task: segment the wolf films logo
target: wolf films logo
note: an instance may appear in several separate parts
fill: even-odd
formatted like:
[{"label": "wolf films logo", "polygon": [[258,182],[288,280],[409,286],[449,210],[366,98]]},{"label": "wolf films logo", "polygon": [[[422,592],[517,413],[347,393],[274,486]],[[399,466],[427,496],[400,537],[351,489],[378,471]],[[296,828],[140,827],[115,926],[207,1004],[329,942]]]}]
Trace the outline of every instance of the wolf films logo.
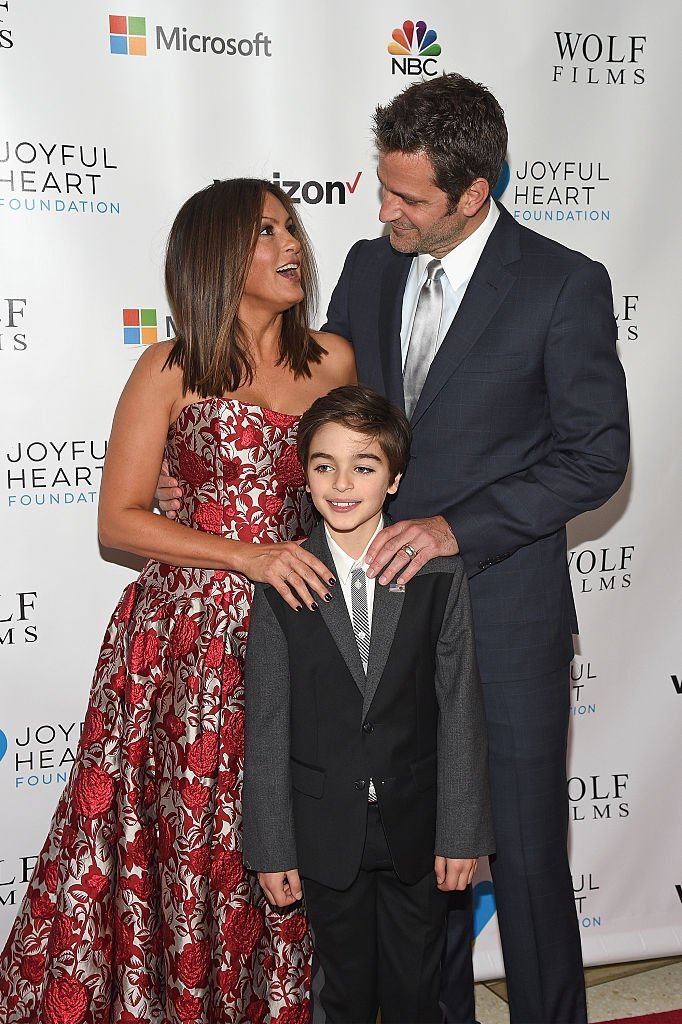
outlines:
[{"label": "wolf films logo", "polygon": [[552,82],[575,85],[614,86],[637,86],[645,83],[645,70],[641,63],[648,37],[641,35],[602,35],[594,33],[555,31],[556,62],[552,67]]},{"label": "wolf films logo", "polygon": [[4,648],[17,645],[35,643],[38,639],[38,628],[36,618],[36,604],[38,600],[37,591],[19,591],[11,593],[0,593],[0,648]]},{"label": "wolf films logo", "polygon": [[[156,25],[154,29],[154,42],[157,51],[171,51],[245,57],[272,57],[272,39],[259,30],[253,38],[240,38],[194,33],[184,26],[169,26]],[[109,14],[109,50],[111,54],[131,56],[148,56],[146,17],[114,14]]]},{"label": "wolf films logo", "polygon": [[391,75],[401,74],[407,76],[423,75],[433,77],[437,74],[437,58],[441,53],[441,47],[437,41],[437,32],[433,29],[428,28],[426,22],[422,20],[415,22],[407,20],[399,27],[395,28],[392,33],[392,39],[387,48],[391,58]]},{"label": "wolf films logo", "polygon": [[570,550],[568,558],[569,567],[574,581],[578,580],[580,593],[595,593],[629,588],[632,583],[631,564],[635,550],[634,544],[593,549],[588,547],[577,550]]},{"label": "wolf films logo", "polygon": [[6,493],[6,507],[17,510],[38,507],[95,505],[107,446],[107,441],[55,439],[44,438],[13,441],[0,456],[4,467],[3,482]]},{"label": "wolf films logo", "polygon": [[629,779],[629,773],[616,773],[607,775],[573,776],[567,782],[570,816],[570,821],[623,819],[629,816],[629,803],[626,799]]},{"label": "wolf films logo", "polygon": [[24,318],[28,299],[12,297],[13,298],[0,298],[0,354],[8,352],[24,352],[28,346]]},{"label": "wolf films logo", "polygon": [[0,2],[0,49],[8,49],[13,47],[14,43],[12,37],[12,29],[7,26],[6,21],[6,17],[9,13],[9,0],[4,0],[4,2]]},{"label": "wolf films logo", "polygon": [[118,168],[111,158],[106,146],[87,145],[68,142],[20,140],[5,139],[0,141],[0,212],[116,215],[120,213],[120,204],[107,197],[106,193]]},{"label": "wolf films logo", "polygon": [[607,198],[611,180],[605,164],[599,160],[570,160],[544,157],[540,159],[525,159],[512,167],[505,161],[502,173],[493,193],[494,198],[499,199],[512,183],[514,193],[509,195],[508,202],[514,217],[521,222],[555,221],[568,223],[610,221],[611,213]]}]

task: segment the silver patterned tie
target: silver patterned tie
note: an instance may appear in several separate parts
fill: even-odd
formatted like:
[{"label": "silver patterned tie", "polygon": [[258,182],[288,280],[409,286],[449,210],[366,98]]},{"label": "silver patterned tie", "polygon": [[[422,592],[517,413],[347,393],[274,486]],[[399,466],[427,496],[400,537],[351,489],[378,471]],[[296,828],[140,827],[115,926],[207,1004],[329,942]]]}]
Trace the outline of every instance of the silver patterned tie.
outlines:
[{"label": "silver patterned tie", "polygon": [[356,641],[364,668],[366,674],[369,656],[370,642],[370,634],[367,599],[366,576],[363,568],[353,568],[351,572],[351,591],[352,623]]},{"label": "silver patterned tie", "polygon": [[443,291],[440,278],[444,272],[440,260],[434,259],[427,264],[427,278],[421,289],[416,309],[403,372],[403,382],[406,416],[410,419],[416,406],[435,352],[443,306]]}]

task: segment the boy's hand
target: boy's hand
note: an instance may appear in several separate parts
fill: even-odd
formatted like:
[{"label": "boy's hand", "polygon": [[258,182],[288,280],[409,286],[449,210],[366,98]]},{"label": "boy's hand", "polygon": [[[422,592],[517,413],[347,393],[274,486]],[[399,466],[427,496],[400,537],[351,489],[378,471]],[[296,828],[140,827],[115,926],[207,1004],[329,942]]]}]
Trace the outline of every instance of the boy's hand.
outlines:
[{"label": "boy's hand", "polygon": [[455,859],[436,856],[434,866],[438,890],[445,892],[463,890],[472,882],[478,859]]},{"label": "boy's hand", "polygon": [[303,893],[298,870],[294,868],[284,872],[259,872],[257,876],[260,885],[268,901],[278,907],[286,907],[302,899]]},{"label": "boy's hand", "polygon": [[165,458],[162,463],[160,474],[155,493],[155,497],[158,505],[162,512],[170,519],[177,519],[177,512],[181,507],[181,501],[183,494],[178,481],[174,478],[169,476],[169,468],[167,460]]}]

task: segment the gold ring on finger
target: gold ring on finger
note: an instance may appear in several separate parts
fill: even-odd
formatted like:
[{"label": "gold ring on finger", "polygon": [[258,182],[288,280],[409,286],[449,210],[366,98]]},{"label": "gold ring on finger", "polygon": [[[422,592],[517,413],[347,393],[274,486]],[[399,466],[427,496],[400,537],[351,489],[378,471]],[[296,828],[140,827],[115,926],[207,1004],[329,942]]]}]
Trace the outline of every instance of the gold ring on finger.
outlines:
[{"label": "gold ring on finger", "polygon": [[402,550],[407,554],[408,558],[412,559],[419,553],[413,546],[407,543],[402,546]]}]

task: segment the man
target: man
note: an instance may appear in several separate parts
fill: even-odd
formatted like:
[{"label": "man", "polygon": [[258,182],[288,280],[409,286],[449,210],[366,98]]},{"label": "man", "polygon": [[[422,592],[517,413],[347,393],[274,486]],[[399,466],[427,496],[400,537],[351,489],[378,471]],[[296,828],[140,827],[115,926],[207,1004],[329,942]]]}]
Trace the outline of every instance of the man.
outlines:
[{"label": "man", "polygon": [[[577,626],[566,556],[566,522],[604,503],[622,483],[628,460],[628,421],[624,376],[616,351],[616,329],[609,276],[601,265],[521,226],[490,198],[506,153],[507,135],[502,108],[484,87],[453,73],[411,86],[375,114],[382,196],[380,216],[391,236],[357,243],[351,248],[329,306],[326,329],[349,338],[354,345],[359,379],[407,410],[413,432],[412,457],[399,492],[389,508],[396,524],[383,530],[368,552],[380,584],[408,582],[430,558],[460,553],[469,577],[475,636],[487,719],[496,852],[491,864],[509,995],[511,1024],[573,1024],[587,1020],[580,940],[567,855],[566,755],[572,638]],[[471,899],[451,908],[441,996],[449,1024],[467,1024],[474,1019]]]},{"label": "man", "polygon": [[[396,524],[382,531],[368,552],[380,583],[407,582],[430,558],[460,553],[470,580],[475,636],[488,723],[496,855],[491,862],[513,1024],[586,1021],[586,1009],[579,934],[567,855],[568,811],[565,768],[572,641],[577,626],[567,564],[565,523],[608,500],[622,482],[628,463],[628,422],[624,375],[618,358],[610,281],[603,266],[523,227],[490,198],[506,153],[507,135],[502,109],[487,89],[453,73],[411,86],[375,114],[379,177],[383,194],[379,219],[390,227],[390,237],[355,243],[329,305],[326,329],[352,340],[360,380],[407,410],[413,432],[412,459],[390,511]],[[442,994],[450,1023],[474,1020],[470,906],[451,910]]]}]

